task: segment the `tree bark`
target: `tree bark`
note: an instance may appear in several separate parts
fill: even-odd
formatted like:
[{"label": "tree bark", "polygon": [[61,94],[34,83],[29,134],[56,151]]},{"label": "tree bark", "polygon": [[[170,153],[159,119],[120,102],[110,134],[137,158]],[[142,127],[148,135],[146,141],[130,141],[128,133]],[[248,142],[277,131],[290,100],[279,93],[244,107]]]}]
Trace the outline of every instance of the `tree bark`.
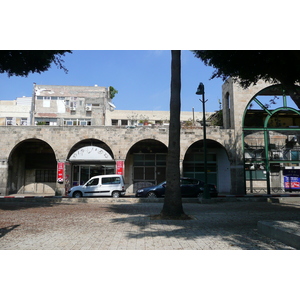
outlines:
[{"label": "tree bark", "polygon": [[170,108],[169,140],[166,171],[166,178],[167,184],[163,208],[161,212],[161,216],[166,217],[180,217],[184,214],[180,189],[180,121],[181,99],[180,93],[181,91],[181,50],[171,50],[171,85]]}]

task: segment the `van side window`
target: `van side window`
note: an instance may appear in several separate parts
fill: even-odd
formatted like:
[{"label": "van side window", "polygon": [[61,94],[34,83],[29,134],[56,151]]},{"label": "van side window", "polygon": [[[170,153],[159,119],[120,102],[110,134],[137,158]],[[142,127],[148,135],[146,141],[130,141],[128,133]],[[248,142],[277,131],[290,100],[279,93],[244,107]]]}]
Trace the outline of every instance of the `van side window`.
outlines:
[{"label": "van side window", "polygon": [[99,181],[99,178],[95,178],[91,180],[85,185],[87,186],[91,186],[98,185]]},{"label": "van side window", "polygon": [[121,182],[119,177],[105,177],[107,178],[102,178],[102,183],[103,185],[114,184],[120,184],[120,182]]}]

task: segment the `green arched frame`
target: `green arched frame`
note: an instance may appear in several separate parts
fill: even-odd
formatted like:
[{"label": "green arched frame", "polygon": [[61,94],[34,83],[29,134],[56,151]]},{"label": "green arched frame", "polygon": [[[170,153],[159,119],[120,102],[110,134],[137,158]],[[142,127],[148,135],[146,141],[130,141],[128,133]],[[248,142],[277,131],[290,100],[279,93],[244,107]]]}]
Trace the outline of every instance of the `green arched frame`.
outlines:
[{"label": "green arched frame", "polygon": [[[289,111],[299,116],[300,119],[300,111],[294,108],[287,106],[287,95],[285,91],[281,85],[274,85],[266,88],[262,90],[253,96],[245,109],[243,116],[243,128],[242,141],[244,157],[244,163],[245,161],[245,135],[250,132],[263,132],[264,138],[264,158],[262,161],[265,166],[267,189],[267,193],[271,195],[270,174],[270,168],[269,145],[269,133],[272,131],[279,131],[292,132],[299,131],[300,135],[300,126],[295,127],[291,128],[281,127],[268,127],[270,119],[280,112],[284,112],[286,113]],[[266,116],[262,126],[253,127],[249,127],[245,126],[245,120],[248,112],[253,101],[262,109]],[[273,110],[270,109],[259,100],[256,98],[261,95],[271,95],[282,96],[283,105]],[[300,164],[300,160],[285,160],[281,159],[277,161],[272,159],[272,163],[289,163]],[[272,91],[269,94],[268,91]]]}]

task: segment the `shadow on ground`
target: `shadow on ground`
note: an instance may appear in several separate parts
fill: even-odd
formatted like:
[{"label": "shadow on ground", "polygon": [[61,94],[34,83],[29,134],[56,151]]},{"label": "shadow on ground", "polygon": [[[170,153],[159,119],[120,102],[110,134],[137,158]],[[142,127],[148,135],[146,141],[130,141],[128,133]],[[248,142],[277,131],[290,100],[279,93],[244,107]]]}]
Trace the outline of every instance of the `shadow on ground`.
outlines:
[{"label": "shadow on ground", "polygon": [[21,225],[12,225],[14,226],[3,227],[5,228],[0,228],[0,238],[1,238],[11,231],[20,226]]},{"label": "shadow on ground", "polygon": [[[300,206],[294,205],[276,203],[248,202],[246,203],[223,203],[207,204],[203,205],[199,204],[183,204],[185,213],[193,218],[190,220],[154,220],[149,217],[152,215],[159,214],[163,205],[154,204],[150,209],[149,215],[149,206],[146,213],[145,206],[140,204],[122,204],[116,206],[112,205],[108,208],[115,213],[124,214],[127,216],[111,219],[115,223],[130,223],[137,228],[127,234],[128,238],[136,239],[148,237],[152,237],[177,238],[196,242],[200,239],[211,239],[210,243],[218,243],[218,240],[226,241],[229,245],[236,249],[255,249],[260,250],[273,248],[271,249],[293,249],[258,233],[257,228],[257,222],[261,220],[300,220]],[[212,248],[216,249],[217,245]]]},{"label": "shadow on ground", "polygon": [[0,202],[0,210],[20,210],[32,208],[43,207],[52,207],[62,205],[72,205],[69,203],[63,203],[47,201],[38,201],[34,202],[30,201],[19,202],[15,201],[16,202]]}]

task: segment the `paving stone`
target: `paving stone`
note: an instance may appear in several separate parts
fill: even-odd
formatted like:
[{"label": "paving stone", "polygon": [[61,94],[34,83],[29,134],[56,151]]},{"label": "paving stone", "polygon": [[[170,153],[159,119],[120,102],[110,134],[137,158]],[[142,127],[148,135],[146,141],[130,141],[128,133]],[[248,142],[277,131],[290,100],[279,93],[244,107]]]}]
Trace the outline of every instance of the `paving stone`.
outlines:
[{"label": "paving stone", "polygon": [[67,203],[53,204],[46,206],[24,207],[0,207],[0,250],[23,250],[27,249],[40,250],[137,250],[256,250],[294,249],[294,248],[260,233],[257,229],[258,222],[266,220],[279,222],[289,220],[300,221],[300,205],[296,203],[239,202],[215,203],[210,204],[184,203],[183,207],[186,213],[191,216],[193,220],[152,220],[149,216],[159,213],[162,208],[162,203]]}]

